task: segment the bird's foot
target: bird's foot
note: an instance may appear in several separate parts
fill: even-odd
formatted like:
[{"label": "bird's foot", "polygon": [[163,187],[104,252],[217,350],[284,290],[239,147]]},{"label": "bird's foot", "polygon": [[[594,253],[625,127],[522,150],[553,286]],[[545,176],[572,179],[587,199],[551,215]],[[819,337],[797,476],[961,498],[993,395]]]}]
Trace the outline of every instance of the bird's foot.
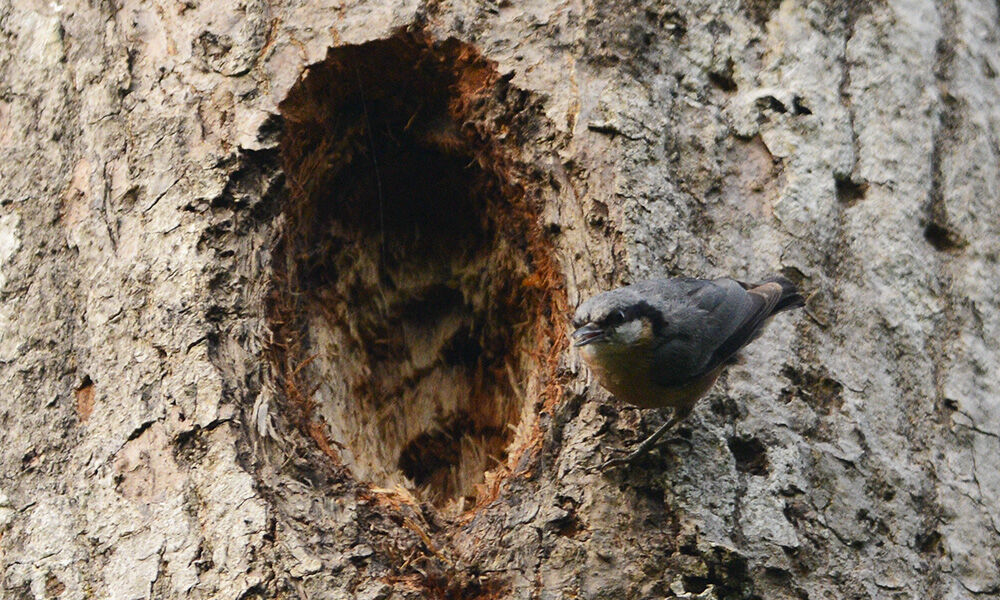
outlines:
[{"label": "bird's foot", "polygon": [[[632,464],[646,454],[655,447],[672,445],[677,443],[686,445],[690,449],[692,446],[690,440],[682,437],[675,437],[660,441],[654,439],[650,442],[648,439],[639,445],[632,451],[622,456],[614,457],[607,460],[595,468],[591,468],[589,472],[599,471],[606,472],[618,467],[621,467]],[[617,450],[614,452],[624,452],[624,450]]]},{"label": "bird's foot", "polygon": [[605,461],[595,468],[591,471],[607,472],[613,469],[631,464],[636,459],[642,456],[645,452],[639,453],[634,451],[625,455],[611,458]]},{"label": "bird's foot", "polygon": [[613,468],[630,464],[648,452],[666,432],[688,413],[674,414],[667,422],[662,425],[651,435],[642,442],[630,453],[622,457],[609,459],[602,464],[598,469],[602,471],[606,471]]}]

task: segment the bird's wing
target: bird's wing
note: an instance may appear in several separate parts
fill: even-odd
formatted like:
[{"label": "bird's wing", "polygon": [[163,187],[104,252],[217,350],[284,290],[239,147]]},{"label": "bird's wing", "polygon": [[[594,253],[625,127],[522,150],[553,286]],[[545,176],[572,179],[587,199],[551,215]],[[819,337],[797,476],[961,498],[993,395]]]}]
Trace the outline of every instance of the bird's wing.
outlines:
[{"label": "bird's wing", "polygon": [[723,338],[713,353],[704,371],[710,371],[732,357],[738,350],[753,340],[759,334],[764,323],[773,313],[784,293],[781,285],[776,282],[767,282],[744,291],[741,299],[733,298],[726,307],[720,307],[717,312],[728,311],[733,327]]},{"label": "bird's wing", "polygon": [[747,290],[734,280],[723,279],[712,281],[702,281],[696,286],[690,286],[686,294],[688,306],[665,332],[663,342],[653,351],[653,378],[656,383],[669,387],[683,385],[712,371],[734,355],[739,349],[754,339],[782,296],[782,289],[779,284],[770,282]]}]

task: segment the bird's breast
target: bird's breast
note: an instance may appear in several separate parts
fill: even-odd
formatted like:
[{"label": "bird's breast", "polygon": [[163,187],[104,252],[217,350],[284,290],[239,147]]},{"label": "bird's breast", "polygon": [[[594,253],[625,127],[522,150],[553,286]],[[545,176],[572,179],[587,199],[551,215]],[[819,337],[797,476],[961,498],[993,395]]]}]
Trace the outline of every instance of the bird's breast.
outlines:
[{"label": "bird's breast", "polygon": [[721,371],[721,367],[701,377],[675,387],[663,386],[655,382],[652,361],[641,353],[603,347],[595,345],[581,348],[581,355],[601,385],[619,399],[642,408],[689,408],[711,388]]}]

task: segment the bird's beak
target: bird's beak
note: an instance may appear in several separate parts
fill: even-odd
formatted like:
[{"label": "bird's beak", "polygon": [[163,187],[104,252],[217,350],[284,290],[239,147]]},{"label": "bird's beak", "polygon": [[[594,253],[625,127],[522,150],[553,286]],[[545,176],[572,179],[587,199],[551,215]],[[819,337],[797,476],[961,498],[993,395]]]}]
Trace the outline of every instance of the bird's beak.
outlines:
[{"label": "bird's beak", "polygon": [[591,322],[578,329],[571,336],[575,339],[574,346],[579,347],[589,344],[603,338],[605,333],[603,329],[595,323]]}]

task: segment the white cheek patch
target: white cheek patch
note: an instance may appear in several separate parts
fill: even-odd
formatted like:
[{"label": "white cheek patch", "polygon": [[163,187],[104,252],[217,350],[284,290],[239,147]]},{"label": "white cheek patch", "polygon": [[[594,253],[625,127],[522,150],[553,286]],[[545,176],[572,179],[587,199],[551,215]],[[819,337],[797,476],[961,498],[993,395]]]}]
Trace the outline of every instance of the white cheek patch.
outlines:
[{"label": "white cheek patch", "polygon": [[636,319],[622,324],[615,329],[612,336],[616,342],[623,344],[632,344],[640,340],[643,334],[643,324],[640,319]]}]

